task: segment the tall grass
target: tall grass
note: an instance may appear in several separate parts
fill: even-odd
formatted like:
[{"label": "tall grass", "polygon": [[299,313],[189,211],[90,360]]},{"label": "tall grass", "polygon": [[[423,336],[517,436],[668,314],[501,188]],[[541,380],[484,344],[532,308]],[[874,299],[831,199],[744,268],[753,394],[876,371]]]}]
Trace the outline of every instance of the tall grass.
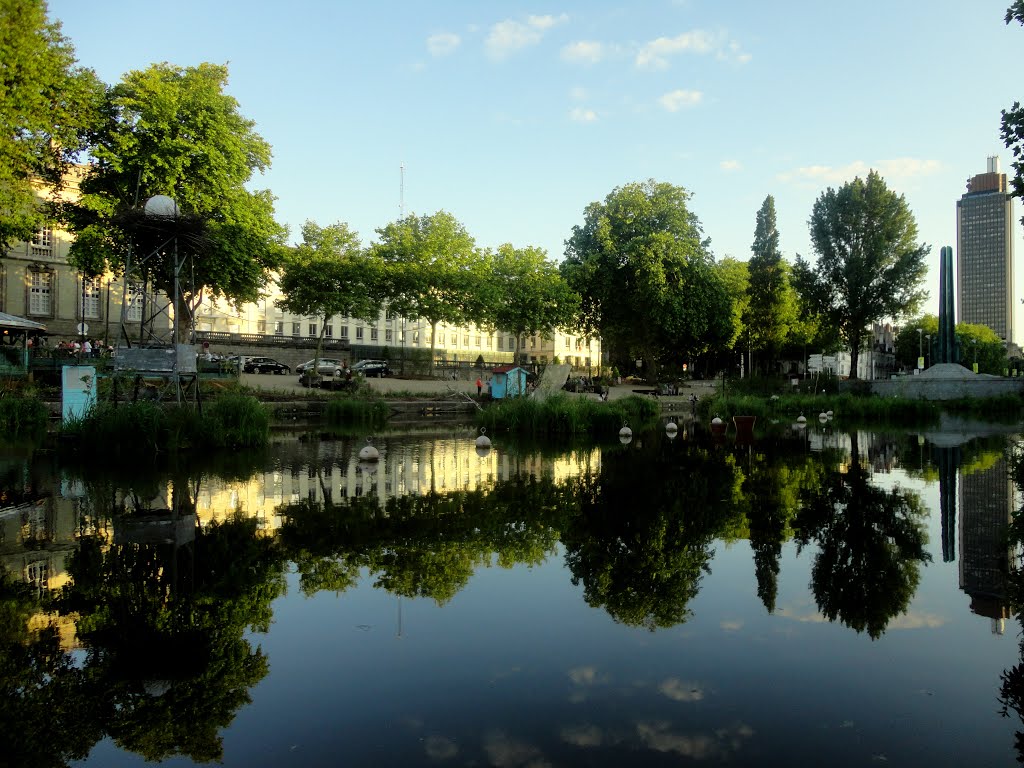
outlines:
[{"label": "tall grass", "polygon": [[616,434],[625,423],[637,429],[653,425],[660,414],[660,405],[653,399],[634,396],[609,402],[603,402],[557,394],[544,399],[518,398],[503,400],[489,406],[477,415],[476,424],[493,431],[504,431],[529,436],[569,436],[585,434]]},{"label": "tall grass", "polygon": [[130,452],[137,454],[175,453],[195,448],[233,450],[257,448],[266,445],[269,437],[269,414],[264,406],[252,397],[236,393],[227,393],[207,403],[203,414],[194,409],[149,402],[122,403],[100,402],[81,418],[66,420],[60,430],[60,446],[73,451],[104,451],[115,454]]},{"label": "tall grass", "polygon": [[37,434],[45,430],[49,416],[49,412],[44,403],[36,397],[8,394],[4,394],[0,399],[0,436],[11,437],[21,437]]},{"label": "tall grass", "polygon": [[725,396],[718,394],[700,399],[698,411],[704,417],[719,416],[726,420],[737,415],[751,415],[767,419],[794,420],[801,415],[813,420],[821,412],[833,411],[836,422],[843,423],[883,422],[894,425],[919,425],[936,423],[941,415],[942,407],[938,402],[916,399],[871,397],[860,397],[846,393],[838,395],[784,395],[767,398],[750,396]]}]

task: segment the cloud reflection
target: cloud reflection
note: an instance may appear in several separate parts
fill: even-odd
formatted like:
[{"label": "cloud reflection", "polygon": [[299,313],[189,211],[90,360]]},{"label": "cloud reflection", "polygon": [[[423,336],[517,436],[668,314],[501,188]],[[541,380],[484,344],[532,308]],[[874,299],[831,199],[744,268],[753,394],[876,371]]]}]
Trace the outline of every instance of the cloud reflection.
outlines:
[{"label": "cloud reflection", "polygon": [[658,689],[664,696],[675,701],[686,702],[699,701],[704,698],[704,692],[697,683],[692,682],[682,681],[676,678],[668,678],[659,685]]},{"label": "cloud reflection", "polygon": [[424,741],[424,748],[428,757],[433,760],[446,760],[456,756],[459,750],[457,744],[451,740],[447,738],[439,736],[429,736]]},{"label": "cloud reflection", "polygon": [[590,724],[585,724],[563,728],[561,732],[561,737],[563,741],[569,744],[580,747],[596,747],[601,745],[603,740],[601,731],[597,726]]},{"label": "cloud reflection", "polygon": [[547,768],[551,765],[543,756],[537,747],[511,738],[502,731],[496,730],[485,733],[483,745],[491,764],[497,768]]},{"label": "cloud reflection", "polygon": [[673,731],[670,724],[664,721],[653,721],[637,723],[637,732],[644,745],[659,752],[671,752],[697,760],[721,760],[739,751],[743,744],[753,736],[754,730],[743,723],[709,733],[682,733]]}]

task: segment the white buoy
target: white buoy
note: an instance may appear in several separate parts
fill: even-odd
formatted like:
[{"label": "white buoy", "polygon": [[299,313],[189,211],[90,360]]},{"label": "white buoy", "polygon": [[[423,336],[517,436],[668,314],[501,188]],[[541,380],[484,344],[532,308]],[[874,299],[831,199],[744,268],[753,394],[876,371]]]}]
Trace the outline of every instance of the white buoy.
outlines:
[{"label": "white buoy", "polygon": [[358,457],[361,462],[365,461],[374,462],[379,460],[379,452],[377,448],[372,445],[372,438],[367,438],[367,445],[360,449]]},{"label": "white buoy", "polygon": [[797,424],[804,425],[806,424],[806,417],[802,414],[797,418],[796,422]]},{"label": "white buoy", "polygon": [[480,435],[476,439],[475,444],[477,448],[491,448],[491,440],[486,435],[486,428],[481,427],[480,431]]},{"label": "white buoy", "polygon": [[723,421],[720,417],[716,416],[711,420],[711,425],[717,427],[723,425]]},{"label": "white buoy", "polygon": [[830,419],[834,418],[834,413],[832,410],[828,410],[827,412],[826,410],[826,416]]},{"label": "white buoy", "polygon": [[621,445],[627,445],[632,442],[632,433],[624,434],[620,432],[619,438]]},{"label": "white buoy", "polygon": [[619,437],[621,438],[625,437],[632,438],[632,431],[626,424],[619,430]]},{"label": "white buoy", "polygon": [[678,425],[674,421],[670,421],[666,424],[665,429],[667,433],[674,433],[678,431]]},{"label": "white buoy", "polygon": [[826,413],[825,412],[821,412],[818,416],[818,420],[823,423],[827,421],[828,417]]}]

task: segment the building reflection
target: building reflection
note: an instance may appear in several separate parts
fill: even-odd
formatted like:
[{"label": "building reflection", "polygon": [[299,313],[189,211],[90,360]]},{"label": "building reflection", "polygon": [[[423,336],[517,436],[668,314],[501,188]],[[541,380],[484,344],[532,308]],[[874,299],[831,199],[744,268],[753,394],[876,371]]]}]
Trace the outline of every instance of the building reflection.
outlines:
[{"label": "building reflection", "polygon": [[999,458],[985,468],[972,471],[961,468],[959,479],[959,531],[960,545],[959,586],[971,599],[970,608],[975,614],[991,619],[993,633],[1003,634],[1010,609],[1007,591],[1007,577],[1009,573],[1012,551],[1008,539],[1009,527],[1016,504],[1016,496],[1005,455],[999,453]]}]

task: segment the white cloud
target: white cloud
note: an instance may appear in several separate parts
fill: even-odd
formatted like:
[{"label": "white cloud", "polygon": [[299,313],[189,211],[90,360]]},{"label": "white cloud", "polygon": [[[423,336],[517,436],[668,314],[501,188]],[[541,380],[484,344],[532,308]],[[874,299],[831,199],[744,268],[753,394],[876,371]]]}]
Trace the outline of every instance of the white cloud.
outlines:
[{"label": "white cloud", "polygon": [[461,39],[457,34],[451,33],[438,33],[427,38],[427,49],[432,56],[438,57],[448,55],[455,51],[461,43]]},{"label": "white cloud", "polygon": [[661,37],[643,45],[637,54],[635,61],[637,67],[649,69],[663,69],[668,67],[668,58],[681,52],[708,53],[714,49],[715,45],[710,34],[702,30],[694,30],[679,35],[673,38]]},{"label": "white cloud", "polygon": [[742,170],[742,165],[739,160],[731,159],[727,159],[720,162],[720,168],[725,171],[737,171]]},{"label": "white cloud", "polygon": [[492,58],[501,59],[523,48],[538,44],[547,30],[569,20],[565,13],[558,16],[529,16],[525,23],[509,19],[499,22],[492,27],[485,44],[488,53]]},{"label": "white cloud", "polygon": [[596,112],[590,109],[576,107],[569,112],[570,119],[576,122],[595,122],[598,118]]},{"label": "white cloud", "polygon": [[658,690],[667,697],[675,701],[690,702],[703,700],[704,696],[703,690],[695,683],[682,681],[676,678],[668,678],[658,686]]},{"label": "white cloud", "polygon": [[779,174],[779,180],[785,182],[814,182],[832,184],[846,183],[856,177],[865,178],[871,169],[875,169],[884,179],[910,179],[935,173],[941,169],[941,162],[934,160],[904,157],[886,160],[871,165],[861,160],[854,161],[843,166],[815,165],[804,166]]},{"label": "white cloud", "polygon": [[704,55],[714,53],[717,59],[744,64],[751,60],[751,56],[743,51],[736,41],[727,41],[722,34],[714,34],[705,30],[696,29],[673,37],[660,37],[641,46],[635,57],[635,65],[640,69],[660,70],[668,68],[670,58],[682,53],[690,53]]},{"label": "white cloud", "polygon": [[577,41],[567,45],[562,49],[561,56],[563,60],[576,63],[593,64],[597,63],[604,58],[606,51],[602,43],[594,41]]},{"label": "white cloud", "polygon": [[588,98],[589,93],[585,88],[577,86],[570,89],[569,96],[572,101],[582,101]]},{"label": "white cloud", "polygon": [[667,110],[671,112],[676,112],[683,108],[695,106],[700,103],[703,97],[702,92],[694,90],[678,89],[667,93],[659,98],[659,103]]}]

